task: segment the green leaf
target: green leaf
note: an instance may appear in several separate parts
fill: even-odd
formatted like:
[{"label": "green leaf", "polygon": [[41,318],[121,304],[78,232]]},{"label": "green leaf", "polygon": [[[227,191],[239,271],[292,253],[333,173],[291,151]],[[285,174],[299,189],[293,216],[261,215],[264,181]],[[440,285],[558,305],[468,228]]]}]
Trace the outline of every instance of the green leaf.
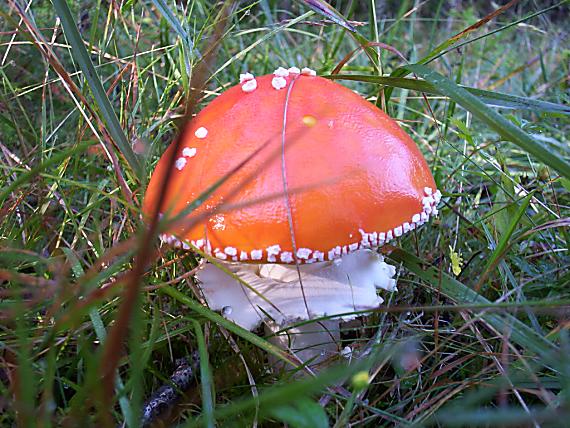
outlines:
[{"label": "green leaf", "polygon": [[294,428],[329,428],[329,423],[328,418],[323,408],[317,403],[308,399],[300,399],[292,403],[276,407],[270,411],[270,415]]},{"label": "green leaf", "polygon": [[[489,106],[510,109],[514,109],[540,111],[558,113],[570,115],[570,106],[506,94],[498,92],[488,91],[461,85],[457,85],[478,98],[484,103]],[[401,77],[348,74],[335,74],[337,75],[322,76],[331,79],[345,80],[374,83],[404,89],[408,89],[435,95],[447,95],[439,88],[428,81]]]},{"label": "green leaf", "polygon": [[105,90],[92,62],[73,18],[70,10],[65,0],[53,0],[54,7],[61,20],[64,33],[72,48],[71,53],[73,57],[77,62],[88,84],[111,137],[117,146],[130,167],[134,171],[137,176],[141,177],[142,171],[141,165],[130,144],[123,130],[111,104],[106,94]]},{"label": "green leaf", "polygon": [[474,95],[440,74],[421,64],[406,65],[404,68],[410,70],[441,89],[444,94],[460,105],[499,134],[503,138],[514,143],[547,165],[558,171],[564,177],[570,178],[570,163],[566,160],[562,158],[560,154],[554,153],[547,147],[539,143],[533,139],[523,131],[498,113],[488,107]]}]

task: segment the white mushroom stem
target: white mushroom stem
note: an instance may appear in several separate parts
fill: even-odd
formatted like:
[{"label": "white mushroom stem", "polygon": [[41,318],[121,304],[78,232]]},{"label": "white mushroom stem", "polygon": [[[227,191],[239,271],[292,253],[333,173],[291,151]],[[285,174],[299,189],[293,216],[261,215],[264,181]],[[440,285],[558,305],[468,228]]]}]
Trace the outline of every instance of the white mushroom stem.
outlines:
[{"label": "white mushroom stem", "polygon": [[225,268],[244,282],[247,286],[209,262],[197,275],[205,298],[211,309],[220,311],[224,317],[249,330],[253,329],[265,321],[273,333],[295,322],[327,316],[342,315],[330,322],[316,322],[292,329],[273,341],[294,352],[303,362],[313,358],[316,363],[328,357],[336,349],[339,338],[339,322],[352,319],[359,315],[352,312],[377,308],[384,300],[376,294],[378,288],[390,291],[396,290],[395,268],[385,263],[382,256],[370,250],[359,250],[334,261],[299,266],[301,281],[296,265],[223,263]]}]

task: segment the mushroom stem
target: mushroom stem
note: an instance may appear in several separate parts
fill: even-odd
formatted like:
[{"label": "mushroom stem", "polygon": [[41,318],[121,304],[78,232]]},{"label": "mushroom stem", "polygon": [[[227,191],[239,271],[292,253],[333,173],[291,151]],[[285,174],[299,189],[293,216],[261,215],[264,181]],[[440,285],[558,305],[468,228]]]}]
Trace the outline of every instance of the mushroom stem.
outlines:
[{"label": "mushroom stem", "polygon": [[314,359],[322,361],[322,357],[327,355],[339,340],[339,322],[352,319],[359,315],[354,312],[377,308],[384,300],[377,295],[377,288],[393,291],[396,285],[394,267],[385,263],[382,256],[373,251],[367,249],[353,252],[335,261],[296,266],[292,265],[226,263],[222,264],[232,275],[208,262],[197,275],[205,298],[211,309],[220,311],[224,317],[249,330],[256,328],[263,321],[269,321],[269,329],[275,332],[295,322],[329,316],[340,315],[336,320],[311,323],[297,327],[288,333],[299,333],[291,343],[285,333],[276,338],[276,342],[282,344],[284,349],[290,349],[303,361]]},{"label": "mushroom stem", "polygon": [[[339,350],[340,336],[340,320],[336,319],[326,319],[328,320],[313,321],[308,323],[285,329],[272,321],[266,321],[264,329],[269,341],[280,348],[286,350],[295,355],[296,359],[310,368],[315,369],[322,366],[328,359],[338,354]],[[279,360],[275,357],[269,355],[269,360],[272,367],[278,370],[285,367],[283,361]]]}]

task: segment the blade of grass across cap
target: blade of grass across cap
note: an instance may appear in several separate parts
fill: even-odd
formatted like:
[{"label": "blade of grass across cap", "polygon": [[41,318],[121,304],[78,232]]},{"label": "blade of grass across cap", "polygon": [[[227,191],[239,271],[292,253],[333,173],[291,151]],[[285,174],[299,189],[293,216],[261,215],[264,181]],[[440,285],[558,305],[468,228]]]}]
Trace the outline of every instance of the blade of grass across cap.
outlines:
[{"label": "blade of grass across cap", "polygon": [[482,101],[465,89],[433,70],[422,64],[405,65],[406,69],[416,74],[436,86],[440,88],[444,95],[445,95],[467,110],[506,140],[515,144],[548,166],[552,167],[563,177],[570,178],[570,163],[559,154],[552,152],[549,148],[535,140],[525,132],[501,115],[485,105]]},{"label": "blade of grass across cap", "polygon": [[64,33],[71,46],[71,54],[77,62],[90,88],[96,103],[107,126],[108,131],[113,140],[129,166],[140,180],[142,173],[142,169],[138,158],[135,154],[123,130],[106,93],[102,83],[95,69],[73,18],[70,10],[65,0],[53,0],[54,7],[61,20]]},{"label": "blade of grass across cap", "polygon": [[[461,282],[440,271],[435,267],[425,267],[425,263],[414,255],[402,249],[397,248],[390,254],[390,258],[403,263],[407,269],[429,284],[431,288],[460,304],[475,304],[492,305],[492,302]],[[477,315],[494,328],[501,332],[509,330],[511,340],[523,348],[538,356],[550,353],[557,352],[558,348],[553,342],[542,336],[510,314],[490,312],[482,312]]]},{"label": "blade of grass across cap", "polygon": [[[153,251],[152,240],[156,237],[159,225],[158,217],[166,194],[165,190],[172,172],[176,154],[182,142],[182,135],[185,126],[174,142],[174,150],[168,160],[168,168],[161,184],[162,190],[156,203],[152,208],[148,228],[144,229],[138,242],[138,251],[135,258],[129,279],[126,285],[118,311],[115,324],[111,328],[102,355],[102,380],[105,393],[104,397],[106,408],[111,409],[114,397],[113,381],[122,353],[122,345],[128,333],[131,318],[136,308],[140,282]],[[212,31],[208,41],[210,48],[207,54],[199,63],[196,70],[192,74],[190,90],[185,106],[186,112],[181,120],[184,126],[190,121],[200,95],[205,87],[209,77],[208,68],[215,61],[218,48],[222,42],[225,29],[233,2],[225,1],[220,9],[215,21],[212,26]],[[110,420],[110,412],[101,416]]]},{"label": "blade of grass across cap", "polygon": [[[234,204],[225,203],[216,205],[210,209],[197,215],[191,214],[199,207],[223,184],[246,165],[264,149],[265,149],[272,139],[270,138],[222,177],[203,192],[183,210],[173,218],[164,217],[159,226],[159,231],[166,230],[168,226],[176,228],[179,226],[190,229],[200,222],[204,221],[214,213],[224,213],[283,197],[281,192],[272,193],[262,197]],[[193,246],[193,250],[212,263],[231,277],[271,305],[279,312],[281,311],[275,306],[261,293],[237,275],[233,273],[217,259],[211,255]],[[226,195],[226,199],[230,200],[241,188],[249,183],[258,176],[260,170],[256,170],[241,180],[239,184]],[[309,186],[305,186],[288,190],[288,194],[296,194],[302,192],[319,185],[330,185],[333,181],[324,179],[322,182]],[[294,134],[291,143],[295,143],[301,135],[305,133],[305,129]],[[282,149],[274,151],[273,158],[276,158],[282,154]],[[264,164],[269,165],[269,161]]]},{"label": "blade of grass across cap", "polygon": [[344,16],[328,3],[322,0],[296,0],[299,2],[306,5],[310,8],[316,12],[321,15],[351,32],[356,34],[356,29]]},{"label": "blade of grass across cap", "polygon": [[[570,115],[570,106],[551,102],[521,97],[503,93],[484,90],[461,85],[457,85],[461,88],[476,96],[488,106],[513,109],[540,111]],[[381,76],[349,74],[334,74],[323,77],[335,80],[346,80],[373,83],[395,88],[409,89],[434,95],[445,95],[443,91],[438,87],[427,81],[402,77]]]}]

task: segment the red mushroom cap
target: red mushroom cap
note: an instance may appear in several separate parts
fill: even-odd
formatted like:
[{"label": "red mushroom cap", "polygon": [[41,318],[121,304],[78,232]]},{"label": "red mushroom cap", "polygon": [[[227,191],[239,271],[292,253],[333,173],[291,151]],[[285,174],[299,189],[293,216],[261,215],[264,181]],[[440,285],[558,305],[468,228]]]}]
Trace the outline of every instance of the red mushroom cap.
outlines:
[{"label": "red mushroom cap", "polygon": [[[214,100],[186,125],[161,212],[176,215],[253,153],[258,152],[223,184],[190,217],[214,210],[199,222],[173,228],[165,239],[187,242],[221,259],[231,261],[293,263],[332,260],[357,249],[377,246],[422,224],[433,214],[440,195],[424,158],[411,138],[385,113],[349,89],[329,80],[307,74],[288,73],[280,68],[275,74],[255,78],[242,74],[242,83],[229,89]],[[158,163],[148,187],[142,213],[149,215],[156,202],[170,153],[175,147],[171,145]]]}]

